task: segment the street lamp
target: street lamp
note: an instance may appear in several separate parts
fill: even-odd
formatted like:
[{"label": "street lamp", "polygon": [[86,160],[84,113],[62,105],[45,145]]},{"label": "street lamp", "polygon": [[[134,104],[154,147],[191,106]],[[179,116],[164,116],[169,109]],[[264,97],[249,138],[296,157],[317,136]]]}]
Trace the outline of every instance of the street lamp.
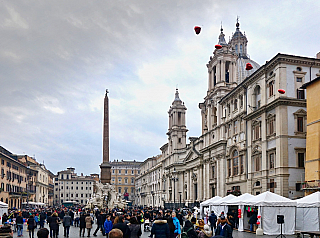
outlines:
[{"label": "street lamp", "polygon": [[181,206],[181,201],[182,193],[181,195],[182,191],[179,191],[179,200],[180,198],[179,203],[180,208]]}]

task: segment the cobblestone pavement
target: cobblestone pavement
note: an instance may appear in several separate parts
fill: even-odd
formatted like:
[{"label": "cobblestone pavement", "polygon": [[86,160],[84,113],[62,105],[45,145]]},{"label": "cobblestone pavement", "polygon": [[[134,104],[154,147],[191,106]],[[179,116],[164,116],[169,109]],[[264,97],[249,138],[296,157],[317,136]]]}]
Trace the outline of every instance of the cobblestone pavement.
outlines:
[{"label": "cobblestone pavement", "polygon": [[[257,237],[255,233],[245,232],[240,232],[234,229],[233,234],[233,238],[257,238],[261,237],[276,238],[276,236],[267,236],[269,235],[258,236]],[[69,238],[78,238],[79,236],[79,229],[81,228],[72,226],[70,228],[70,233]],[[23,234],[23,238],[28,238],[29,236],[26,225],[24,225]],[[59,238],[64,238],[64,230],[62,225],[60,225],[59,236]],[[142,234],[141,238],[147,238],[150,234],[150,232],[143,232],[143,228],[142,230],[143,234]],[[95,237],[92,235],[96,228],[96,225],[94,224],[92,229],[90,233],[91,233],[91,237]],[[97,237],[103,238],[104,237],[100,231],[97,233]],[[296,238],[296,236],[294,235],[286,235],[286,238]],[[34,238],[37,238],[36,232],[37,234],[38,229],[35,229]],[[16,232],[15,232],[14,234],[14,238],[18,237]],[[46,223],[45,227],[49,229],[48,225]],[[86,238],[87,236],[87,231],[86,229],[85,236]]]}]

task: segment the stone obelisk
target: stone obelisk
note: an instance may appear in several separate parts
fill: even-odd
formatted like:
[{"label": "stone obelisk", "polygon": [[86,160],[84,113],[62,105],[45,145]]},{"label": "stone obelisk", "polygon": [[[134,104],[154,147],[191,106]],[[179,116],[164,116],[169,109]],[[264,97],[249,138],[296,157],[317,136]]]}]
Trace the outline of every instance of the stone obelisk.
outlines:
[{"label": "stone obelisk", "polygon": [[101,171],[100,178],[102,184],[110,183],[111,181],[111,166],[109,160],[109,108],[108,93],[108,89],[106,89],[106,92],[104,100],[104,115],[103,134],[103,161],[101,165],[100,166]]}]

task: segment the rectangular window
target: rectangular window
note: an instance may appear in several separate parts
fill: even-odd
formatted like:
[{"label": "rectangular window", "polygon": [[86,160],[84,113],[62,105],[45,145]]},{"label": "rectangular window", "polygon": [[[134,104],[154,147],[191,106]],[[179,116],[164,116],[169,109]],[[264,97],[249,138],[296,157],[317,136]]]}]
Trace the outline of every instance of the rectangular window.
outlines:
[{"label": "rectangular window", "polygon": [[232,176],[231,175],[231,160],[230,159],[227,161],[228,165],[228,177]]},{"label": "rectangular window", "polygon": [[240,155],[240,174],[243,174],[244,172],[244,164],[243,155]]},{"label": "rectangular window", "polygon": [[238,157],[234,158],[233,159],[233,175],[238,175]]},{"label": "rectangular window", "polygon": [[121,170],[119,170],[119,174],[121,174]]},{"label": "rectangular window", "polygon": [[234,124],[234,134],[237,134],[237,127],[238,121],[235,121]]},{"label": "rectangular window", "polygon": [[304,153],[298,153],[298,167],[300,168],[304,168],[305,164],[304,160],[305,158]]},{"label": "rectangular window", "polygon": [[269,89],[269,97],[273,96],[274,92],[274,87],[273,89],[274,85],[273,87],[273,81],[271,81],[271,83],[270,81],[268,85]]},{"label": "rectangular window", "polygon": [[302,187],[302,184],[300,183],[296,183],[296,191],[301,191]]},{"label": "rectangular window", "polygon": [[298,82],[302,82],[302,77],[297,77],[296,80]]},{"label": "rectangular window", "polygon": [[297,89],[297,99],[305,99],[305,94],[303,89],[301,90]]},{"label": "rectangular window", "polygon": [[261,160],[260,156],[256,156],[258,157],[255,157],[254,162],[255,167],[255,171],[260,171],[261,169]]},{"label": "rectangular window", "polygon": [[270,135],[274,134],[274,118],[270,118],[267,122],[267,131],[268,133],[266,134]]},{"label": "rectangular window", "polygon": [[300,132],[304,132],[303,126],[304,128],[304,122],[303,124],[304,118],[302,117],[297,117],[297,131]]},{"label": "rectangular window", "polygon": [[270,169],[276,168],[275,167],[275,154],[273,153],[272,152],[269,156]]},{"label": "rectangular window", "polygon": [[212,174],[211,178],[214,179],[215,177],[215,166],[212,166]]}]

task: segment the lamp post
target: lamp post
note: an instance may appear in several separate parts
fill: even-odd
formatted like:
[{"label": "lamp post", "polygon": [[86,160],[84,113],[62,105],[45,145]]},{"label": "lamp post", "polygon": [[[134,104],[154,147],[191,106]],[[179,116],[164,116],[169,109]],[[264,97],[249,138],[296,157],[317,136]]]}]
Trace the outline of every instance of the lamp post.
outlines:
[{"label": "lamp post", "polygon": [[183,192],[179,191],[179,205],[181,208],[181,198],[182,194],[181,193]]}]

